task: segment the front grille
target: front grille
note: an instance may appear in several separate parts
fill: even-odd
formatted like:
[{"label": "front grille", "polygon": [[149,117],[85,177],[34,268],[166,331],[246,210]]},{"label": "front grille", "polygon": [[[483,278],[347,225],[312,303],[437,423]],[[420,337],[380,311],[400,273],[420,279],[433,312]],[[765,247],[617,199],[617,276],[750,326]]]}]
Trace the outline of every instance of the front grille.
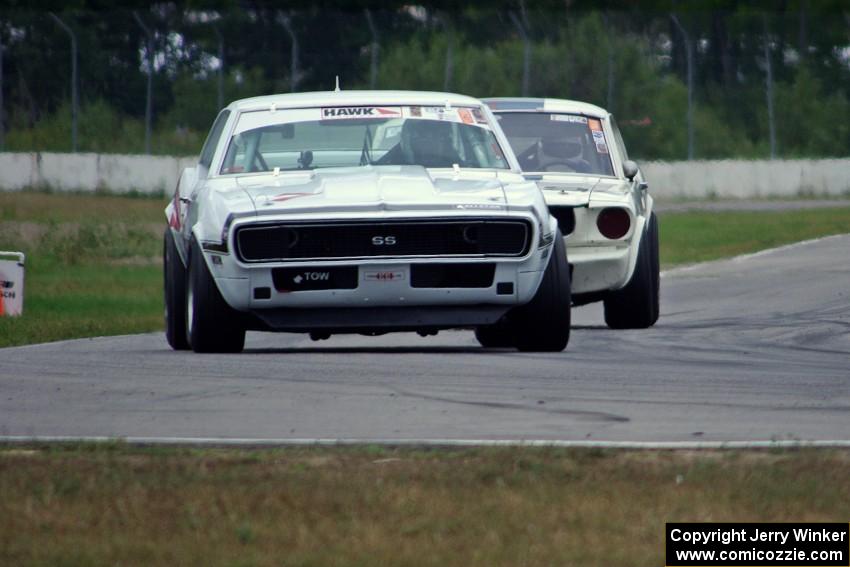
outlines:
[{"label": "front grille", "polygon": [[340,259],[382,257],[434,256],[523,256],[529,251],[531,232],[529,222],[522,220],[464,219],[466,220],[359,222],[315,223],[282,223],[245,225],[237,228],[235,239],[239,258],[245,262],[259,262],[316,259]]}]

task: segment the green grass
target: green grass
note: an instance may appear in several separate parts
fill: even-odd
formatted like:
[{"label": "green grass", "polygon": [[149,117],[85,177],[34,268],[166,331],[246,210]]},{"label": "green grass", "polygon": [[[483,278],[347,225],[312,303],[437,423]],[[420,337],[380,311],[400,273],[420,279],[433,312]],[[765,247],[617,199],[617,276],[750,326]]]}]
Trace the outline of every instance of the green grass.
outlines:
[{"label": "green grass", "polygon": [[29,191],[18,193],[0,193],[0,249],[26,252],[24,316],[17,318],[0,318],[0,347],[85,337],[154,331],[162,328],[163,311],[161,259],[161,236],[164,225],[165,199],[133,198],[110,195],[71,195]]},{"label": "green grass", "polygon": [[[85,337],[162,330],[163,313],[161,262],[161,236],[164,225],[165,198],[136,198],[109,194],[91,195],[26,191],[17,193],[0,193],[0,250],[20,250],[27,254],[24,316],[19,318],[0,318],[0,347]],[[662,214],[660,221],[662,266],[666,267],[726,257],[825,235],[850,232],[850,206],[845,208],[801,210],[774,212],[687,212]]]},{"label": "green grass", "polygon": [[664,267],[700,262],[733,256],[809,239],[835,234],[850,233],[850,206],[842,208],[827,208],[800,210],[760,212],[688,212],[664,214],[660,216],[660,257]]},{"label": "green grass", "polygon": [[343,448],[301,448],[260,450],[142,448],[112,443],[101,445],[0,447],[0,564],[20,566],[158,565],[251,566],[290,566],[429,565],[447,567],[538,565],[664,565],[664,522],[845,522],[850,494],[850,453],[836,450],[764,451],[615,451],[518,448],[446,450]]}]

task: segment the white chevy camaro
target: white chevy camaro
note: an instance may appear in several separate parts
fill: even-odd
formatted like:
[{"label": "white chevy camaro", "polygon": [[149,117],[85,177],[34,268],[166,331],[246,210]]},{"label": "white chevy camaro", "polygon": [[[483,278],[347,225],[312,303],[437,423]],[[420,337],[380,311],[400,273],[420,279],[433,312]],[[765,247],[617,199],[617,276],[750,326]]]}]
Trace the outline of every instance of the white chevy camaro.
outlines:
[{"label": "white chevy camaro", "polygon": [[166,209],[168,224],[164,238],[166,336],[173,349],[192,349],[198,352],[237,352],[243,349],[246,330],[305,332],[317,341],[336,333],[380,334],[392,331],[414,331],[424,335],[451,328],[472,328],[483,346],[509,346],[532,351],[561,351],[568,343],[570,327],[570,273],[557,219],[550,214],[539,188],[522,176],[518,162],[492,113],[480,100],[455,94],[394,91],[350,91],[277,95],[234,101],[216,119],[196,164],[183,171],[173,199]]},{"label": "white chevy camaro", "polygon": [[557,219],[569,254],[573,306],[603,300],[605,321],[609,327],[617,329],[647,328],[655,324],[659,316],[659,276],[658,221],[653,209],[653,200],[637,164],[629,159],[621,134],[612,115],[598,106],[570,100],[530,98],[493,98],[484,100],[496,115],[527,179],[536,181],[542,190],[550,210]]}]

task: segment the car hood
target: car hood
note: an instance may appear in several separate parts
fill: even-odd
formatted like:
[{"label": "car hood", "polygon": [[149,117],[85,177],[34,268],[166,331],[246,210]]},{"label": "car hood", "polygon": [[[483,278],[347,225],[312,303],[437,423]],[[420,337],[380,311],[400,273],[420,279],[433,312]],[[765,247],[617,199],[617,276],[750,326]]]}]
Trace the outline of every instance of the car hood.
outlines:
[{"label": "car hood", "polygon": [[535,183],[524,179],[521,174],[507,170],[459,169],[428,169],[418,166],[367,166],[361,167],[327,169],[315,171],[270,173],[214,177],[205,183],[206,197],[201,196],[202,206],[197,207],[198,218],[190,224],[198,241],[218,241],[222,233],[234,220],[255,217],[273,218],[297,215],[301,218],[335,219],[365,216],[423,217],[442,216],[532,216],[542,223],[548,218],[550,226],[554,226],[555,220],[549,216],[543,196]]},{"label": "car hood", "polygon": [[523,181],[520,176],[508,172],[508,176],[491,170],[430,170],[417,166],[382,166],[374,167],[338,168],[315,171],[282,173],[276,176],[269,174],[238,177],[236,183],[252,200],[257,213],[264,214],[295,212],[308,212],[318,209],[332,211],[399,211],[403,210],[450,209],[508,210],[513,200],[523,201],[521,192],[505,191],[506,183]]},{"label": "car hood", "polygon": [[621,196],[627,192],[627,186],[621,179],[593,176],[571,175],[563,175],[552,174],[541,176],[528,176],[529,179],[535,180],[538,186],[542,191],[547,203],[575,207],[587,206],[593,194],[597,196],[601,193],[613,193]]}]

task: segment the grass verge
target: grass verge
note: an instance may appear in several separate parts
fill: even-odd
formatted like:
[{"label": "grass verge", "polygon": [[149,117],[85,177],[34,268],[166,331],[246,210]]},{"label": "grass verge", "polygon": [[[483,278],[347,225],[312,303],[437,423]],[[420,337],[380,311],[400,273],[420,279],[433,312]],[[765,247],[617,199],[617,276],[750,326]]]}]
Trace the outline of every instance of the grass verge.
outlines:
[{"label": "grass verge", "polygon": [[0,318],[0,347],[85,337],[154,331],[162,328],[163,309],[161,259],[161,236],[164,225],[165,198],[134,198],[125,196],[65,194],[26,191],[17,193],[0,193],[0,249],[26,252],[24,316]]},{"label": "grass verge", "polygon": [[[27,255],[24,316],[20,318],[0,318],[0,347],[85,337],[153,331],[162,329],[161,233],[164,227],[164,198],[136,198],[111,194],[105,195],[64,194],[27,191],[16,193],[0,193],[0,249],[24,251]],[[663,268],[726,257],[811,238],[850,231],[850,207],[840,208],[760,212],[673,212],[661,214],[661,256]]]},{"label": "grass verge", "polygon": [[250,450],[129,447],[119,443],[69,446],[0,447],[0,564],[23,566],[146,565],[264,566],[375,565],[493,566],[512,565],[664,565],[664,522],[698,521],[845,522],[850,492],[850,453],[836,450],[753,451],[617,451],[528,448],[442,450],[388,449],[369,447]]},{"label": "grass verge", "polygon": [[814,238],[850,232],[850,207],[834,208],[806,209],[784,211],[712,212],[691,211],[678,213],[668,213],[660,216],[660,256],[664,267],[714,260],[757,251]]}]

